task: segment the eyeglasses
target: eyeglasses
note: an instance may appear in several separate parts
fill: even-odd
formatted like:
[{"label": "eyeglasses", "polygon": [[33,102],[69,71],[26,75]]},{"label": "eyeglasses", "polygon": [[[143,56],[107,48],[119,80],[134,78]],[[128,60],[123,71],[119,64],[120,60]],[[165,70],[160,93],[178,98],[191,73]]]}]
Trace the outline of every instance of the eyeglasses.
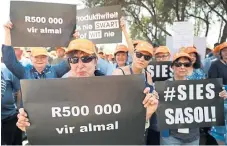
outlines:
[{"label": "eyeglasses", "polygon": [[79,60],[80,58],[83,63],[88,63],[92,61],[92,60],[96,58],[95,56],[84,56],[82,57],[78,58],[80,57],[72,57],[68,59],[69,61],[69,63],[75,64],[79,62]]},{"label": "eyeglasses", "polygon": [[153,57],[149,55],[145,55],[139,52],[134,52],[136,53],[136,57],[138,58],[142,58],[140,57],[144,56],[144,58],[147,62],[148,61]]},{"label": "eyeglasses", "polygon": [[183,66],[186,67],[191,67],[192,64],[190,62],[186,63],[176,62],[175,61],[174,66],[179,67]]}]

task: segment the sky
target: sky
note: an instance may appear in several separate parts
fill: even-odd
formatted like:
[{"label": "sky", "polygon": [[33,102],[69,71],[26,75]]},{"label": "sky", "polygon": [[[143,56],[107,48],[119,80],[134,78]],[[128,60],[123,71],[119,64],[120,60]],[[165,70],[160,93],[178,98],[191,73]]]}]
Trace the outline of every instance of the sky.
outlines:
[{"label": "sky", "polygon": [[[10,1],[11,0],[1,0],[0,3],[1,10],[0,17],[0,25],[3,26],[9,19]],[[219,31],[220,25],[221,24],[217,22],[214,24],[212,24],[207,38],[207,44],[208,44],[212,45],[218,41]],[[73,4],[77,4],[78,9],[81,9],[85,7],[81,0],[22,0],[25,1],[34,1],[47,2],[62,3]],[[106,45],[102,44],[98,46],[103,46],[107,52],[113,52],[113,51],[117,44],[110,44]],[[0,43],[2,44],[4,41],[4,31],[3,27],[0,27]],[[170,25],[167,29],[171,34],[172,30],[172,29]],[[122,44],[127,44],[123,36]],[[142,12],[145,14],[148,12],[144,11]],[[191,19],[190,21],[193,23],[194,23]],[[129,28],[127,25],[127,29]]]}]

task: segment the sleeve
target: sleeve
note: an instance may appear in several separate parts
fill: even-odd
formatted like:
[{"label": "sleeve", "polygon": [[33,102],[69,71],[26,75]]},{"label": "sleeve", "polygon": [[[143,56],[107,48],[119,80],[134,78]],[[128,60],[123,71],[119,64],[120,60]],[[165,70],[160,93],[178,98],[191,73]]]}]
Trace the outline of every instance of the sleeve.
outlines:
[{"label": "sleeve", "polygon": [[104,60],[105,59],[99,58],[98,57],[97,68],[99,70],[106,75],[108,74],[108,68],[111,68],[111,64]]},{"label": "sleeve", "polygon": [[25,72],[25,68],[22,65],[17,59],[15,55],[15,53],[13,47],[11,46],[2,45],[2,51],[3,61],[8,69],[19,79],[23,79],[24,77]]},{"label": "sleeve", "polygon": [[56,65],[54,65],[52,66],[56,72],[58,78],[60,78],[64,75],[69,71],[70,71],[70,67],[67,61],[65,60],[60,63]]},{"label": "sleeve", "polygon": [[20,90],[20,80],[11,73],[11,77],[12,85],[14,93]]},{"label": "sleeve", "polygon": [[218,78],[218,70],[217,65],[214,61],[211,65],[211,66],[208,72],[208,78]]}]

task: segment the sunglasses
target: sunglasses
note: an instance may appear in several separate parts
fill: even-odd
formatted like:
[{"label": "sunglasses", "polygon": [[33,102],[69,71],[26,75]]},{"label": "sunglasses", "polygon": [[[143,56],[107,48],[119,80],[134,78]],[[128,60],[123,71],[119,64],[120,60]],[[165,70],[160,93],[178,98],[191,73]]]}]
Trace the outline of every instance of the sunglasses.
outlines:
[{"label": "sunglasses", "polygon": [[186,63],[177,62],[173,64],[175,65],[173,66],[180,67],[182,66],[187,67],[191,67],[192,64],[190,62]]},{"label": "sunglasses", "polygon": [[141,58],[143,56],[146,61],[148,61],[153,57],[149,55],[145,55],[139,52],[136,52],[136,56],[137,58]]},{"label": "sunglasses", "polygon": [[79,59],[82,59],[80,60],[84,63],[88,63],[92,61],[92,60],[96,58],[95,56],[84,56],[80,58],[78,58],[80,57],[72,57],[68,59],[69,61],[69,63],[75,64],[79,62]]}]

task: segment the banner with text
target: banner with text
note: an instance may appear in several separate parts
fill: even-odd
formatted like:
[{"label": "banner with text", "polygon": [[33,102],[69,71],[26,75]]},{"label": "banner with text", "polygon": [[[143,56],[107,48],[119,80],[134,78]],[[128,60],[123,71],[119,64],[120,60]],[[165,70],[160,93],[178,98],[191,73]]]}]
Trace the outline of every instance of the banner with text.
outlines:
[{"label": "banner with text", "polygon": [[77,24],[76,28],[80,34],[80,38],[84,38],[88,39],[92,41],[96,44],[114,43],[118,43],[122,42],[122,32],[120,28],[121,8],[121,6],[117,5],[116,6],[100,7],[90,8],[79,10],[77,12]]},{"label": "banner with text", "polygon": [[152,78],[153,82],[158,81],[164,81],[172,77],[173,75],[171,67],[171,63],[173,62],[170,61],[158,62],[152,61],[152,63],[151,61],[147,67],[147,71],[150,73],[151,73]]},{"label": "banner with text", "polygon": [[208,79],[206,80],[195,80],[173,81],[167,81],[155,82],[156,89],[159,94],[160,98],[159,100],[160,102],[157,113],[158,117],[158,125],[160,130],[167,129],[190,128],[220,126],[224,124],[224,100],[218,96],[222,89],[222,79]]},{"label": "banner with text", "polygon": [[79,78],[62,79],[42,80],[22,80],[21,83],[24,107],[28,114],[31,125],[27,130],[28,141],[33,145],[102,145],[100,144],[109,145],[143,145],[144,139],[145,117],[146,113],[142,103],[145,96],[143,93],[145,87],[144,83],[144,79],[142,75],[133,75],[129,76],[119,76],[101,77]]},{"label": "banner with text", "polygon": [[14,26],[11,32],[12,46],[25,47],[67,47],[70,40],[74,31],[73,28],[76,23],[76,16],[77,10],[76,5],[64,4],[50,3],[40,2],[18,1],[11,1],[10,6],[10,18]]}]

